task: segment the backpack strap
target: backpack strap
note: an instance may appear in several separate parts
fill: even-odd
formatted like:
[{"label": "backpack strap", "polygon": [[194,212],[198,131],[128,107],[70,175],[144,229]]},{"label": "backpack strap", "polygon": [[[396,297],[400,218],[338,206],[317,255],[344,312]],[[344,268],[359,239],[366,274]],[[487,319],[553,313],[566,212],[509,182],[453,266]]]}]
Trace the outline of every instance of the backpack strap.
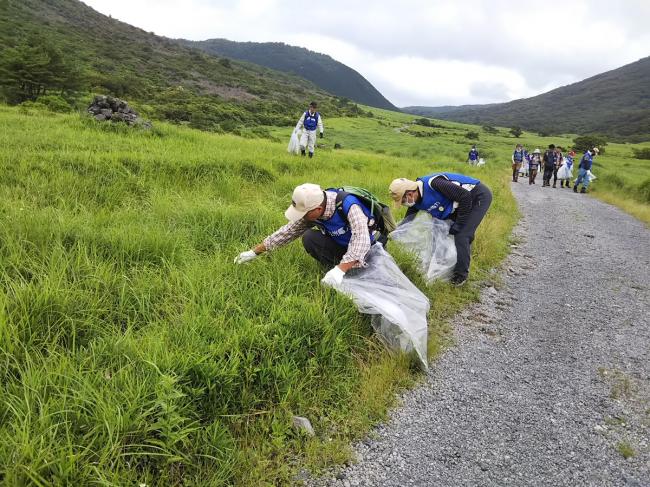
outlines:
[{"label": "backpack strap", "polygon": [[[347,192],[341,188],[338,188],[335,203],[335,211],[337,211],[343,220],[349,223],[347,215],[344,211],[343,204],[344,200],[349,196],[354,196],[358,199],[363,203],[363,198],[362,198],[351,193]],[[373,207],[369,208],[366,207],[370,212],[373,222],[374,223],[368,227],[371,229],[376,229],[379,224],[378,219],[374,213],[374,202]]]}]

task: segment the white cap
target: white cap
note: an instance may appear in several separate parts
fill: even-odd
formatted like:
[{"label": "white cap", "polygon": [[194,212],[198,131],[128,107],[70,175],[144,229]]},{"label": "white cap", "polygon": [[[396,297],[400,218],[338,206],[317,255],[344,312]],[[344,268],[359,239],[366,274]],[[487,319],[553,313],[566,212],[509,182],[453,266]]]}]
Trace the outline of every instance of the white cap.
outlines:
[{"label": "white cap", "polygon": [[325,198],[324,193],[320,186],[316,184],[306,183],[295,188],[292,197],[292,205],[285,211],[285,217],[291,222],[297,221],[304,217],[306,213],[320,206]]},{"label": "white cap", "polygon": [[592,150],[592,152],[596,153],[594,154],[599,154],[599,149],[596,147],[595,146]]}]

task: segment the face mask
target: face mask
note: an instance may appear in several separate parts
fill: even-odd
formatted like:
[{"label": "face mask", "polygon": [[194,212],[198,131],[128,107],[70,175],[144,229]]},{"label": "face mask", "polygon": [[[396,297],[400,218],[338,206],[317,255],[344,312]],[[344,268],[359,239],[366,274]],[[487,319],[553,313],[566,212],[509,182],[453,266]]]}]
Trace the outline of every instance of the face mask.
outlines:
[{"label": "face mask", "polygon": [[409,208],[414,206],[416,203],[416,201],[415,200],[411,201],[408,199],[408,195],[407,198],[403,203],[402,202],[403,206],[409,207]]}]

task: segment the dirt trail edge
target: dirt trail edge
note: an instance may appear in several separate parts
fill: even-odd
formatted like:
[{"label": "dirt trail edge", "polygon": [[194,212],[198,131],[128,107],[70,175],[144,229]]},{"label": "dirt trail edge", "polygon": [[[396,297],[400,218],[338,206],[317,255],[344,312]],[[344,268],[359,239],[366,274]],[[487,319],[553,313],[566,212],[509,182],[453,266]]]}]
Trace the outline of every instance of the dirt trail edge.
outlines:
[{"label": "dirt trail edge", "polygon": [[504,286],[485,288],[481,302],[455,317],[456,344],[434,363],[424,385],[403,395],[401,406],[393,411],[388,423],[377,428],[368,439],[355,445],[358,462],[331,477],[307,481],[310,486],[380,486],[545,485],[650,486],[650,232],[644,225],[616,208],[567,189],[540,188],[521,181],[512,185],[524,217],[514,232],[520,241],[504,266]]}]

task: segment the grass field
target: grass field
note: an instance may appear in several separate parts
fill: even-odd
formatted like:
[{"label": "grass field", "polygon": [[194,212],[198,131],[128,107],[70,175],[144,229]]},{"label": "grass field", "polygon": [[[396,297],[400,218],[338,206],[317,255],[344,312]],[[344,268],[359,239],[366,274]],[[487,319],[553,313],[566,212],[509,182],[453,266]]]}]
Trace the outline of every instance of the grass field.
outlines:
[{"label": "grass field", "polygon": [[[443,129],[408,126],[410,130],[447,130],[437,137],[420,137],[399,131],[412,117],[377,111],[375,119],[326,119],[328,145],[312,160],[288,156],[285,149],[289,131],[275,133],[280,142],[212,134],[160,123],[150,132],[99,124],[78,115],[59,115],[0,106],[0,427],[0,482],[9,485],[269,485],[290,483],[300,464],[315,469],[347,459],[347,443],[384,417],[396,391],[413,383],[418,376],[406,358],[389,352],[373,337],[368,318],[359,315],[349,300],[320,285],[322,271],[297,243],[243,266],[232,265],[232,259],[280,225],[294,185],[309,181],[325,185],[360,184],[384,197],[393,177],[422,175],[439,169],[475,174],[492,188],[495,199],[473,247],[472,285],[459,290],[441,282],[425,289],[407,255],[395,252],[404,271],[431,297],[430,354],[434,355],[447,339],[445,323],[457,310],[479,296],[477,282],[491,278],[489,271],[508,253],[510,232],[518,215],[510,190],[508,159],[514,139],[501,135],[480,138],[490,161],[483,169],[460,164],[467,152],[466,127],[445,122]],[[316,438],[303,438],[291,429],[291,415],[308,416],[317,432]],[[330,150],[334,142],[342,143],[344,150]]]}]

